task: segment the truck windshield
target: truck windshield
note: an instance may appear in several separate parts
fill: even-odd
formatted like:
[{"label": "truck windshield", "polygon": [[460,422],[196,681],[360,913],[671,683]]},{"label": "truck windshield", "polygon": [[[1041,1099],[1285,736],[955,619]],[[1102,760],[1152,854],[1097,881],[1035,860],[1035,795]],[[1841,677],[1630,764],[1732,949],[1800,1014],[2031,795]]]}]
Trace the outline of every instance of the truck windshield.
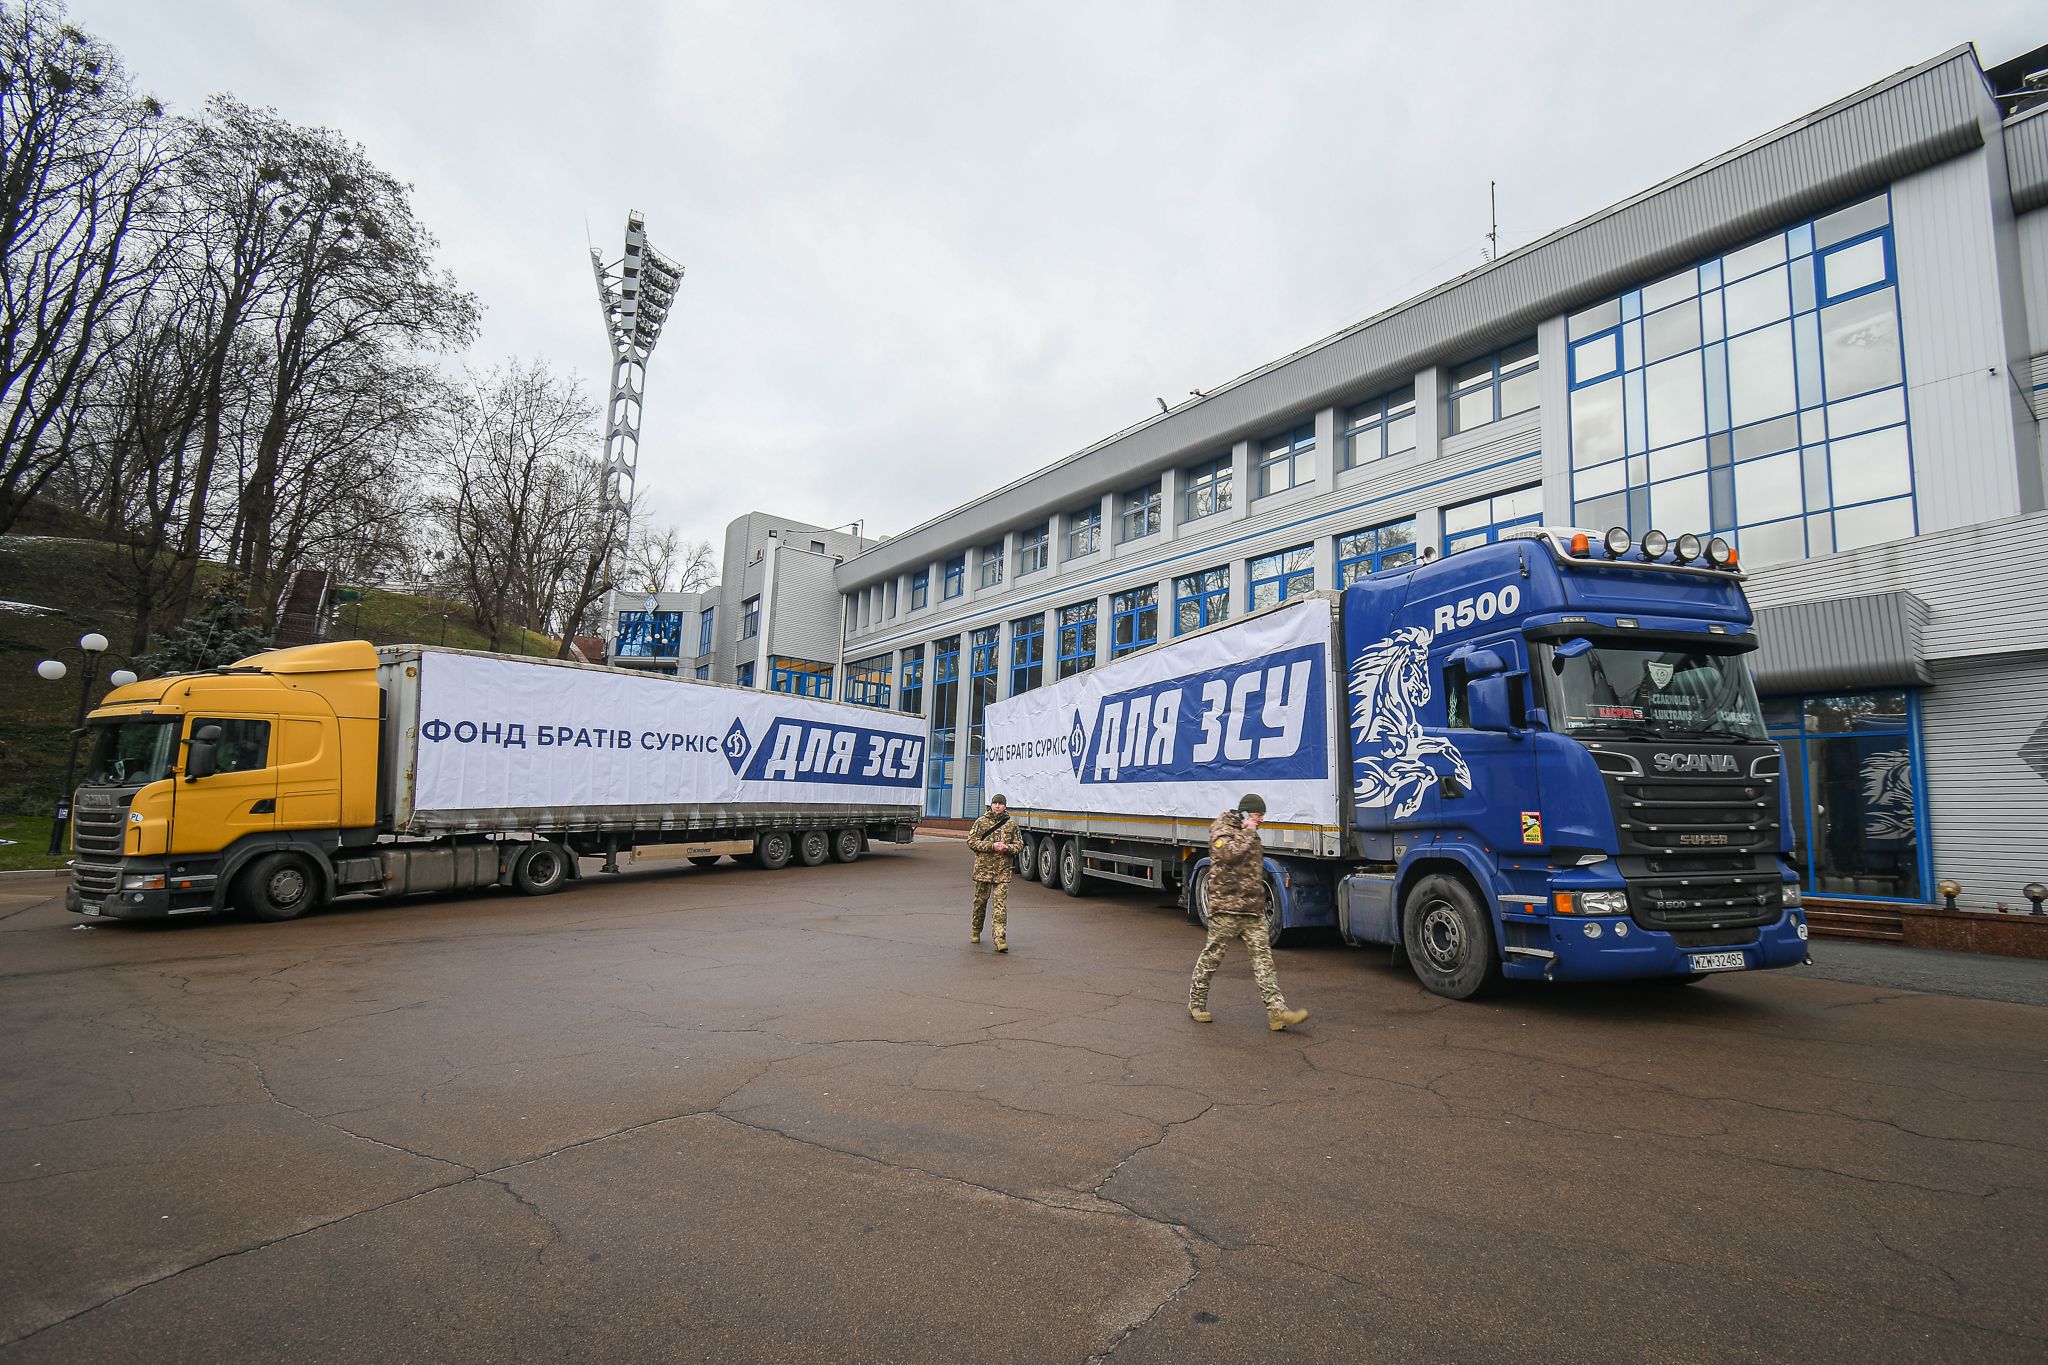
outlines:
[{"label": "truck windshield", "polygon": [[1553,646],[1545,646],[1554,697],[1553,726],[1565,733],[1617,737],[1754,740],[1766,738],[1744,653],[1703,649],[1687,644],[1623,647],[1602,643],[1566,658]]},{"label": "truck windshield", "polygon": [[82,785],[129,787],[142,785],[170,777],[176,748],[177,727],[172,718],[138,719],[95,725],[94,745]]}]

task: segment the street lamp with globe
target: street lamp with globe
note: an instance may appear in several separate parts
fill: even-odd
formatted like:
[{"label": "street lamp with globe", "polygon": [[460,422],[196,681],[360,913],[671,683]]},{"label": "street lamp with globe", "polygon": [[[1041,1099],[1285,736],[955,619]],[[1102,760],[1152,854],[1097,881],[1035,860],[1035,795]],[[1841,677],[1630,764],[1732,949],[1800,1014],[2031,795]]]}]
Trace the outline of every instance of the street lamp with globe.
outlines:
[{"label": "street lamp with globe", "polygon": [[[52,857],[62,851],[70,821],[79,746],[84,734],[84,723],[92,688],[97,676],[101,656],[109,647],[108,638],[96,632],[88,632],[77,642],[85,663],[65,775],[57,806],[49,849]],[[69,668],[59,659],[45,659],[36,665],[37,674],[47,681],[60,682],[69,674]],[[117,688],[137,681],[137,674],[125,668],[113,670],[108,677],[109,684]]]}]

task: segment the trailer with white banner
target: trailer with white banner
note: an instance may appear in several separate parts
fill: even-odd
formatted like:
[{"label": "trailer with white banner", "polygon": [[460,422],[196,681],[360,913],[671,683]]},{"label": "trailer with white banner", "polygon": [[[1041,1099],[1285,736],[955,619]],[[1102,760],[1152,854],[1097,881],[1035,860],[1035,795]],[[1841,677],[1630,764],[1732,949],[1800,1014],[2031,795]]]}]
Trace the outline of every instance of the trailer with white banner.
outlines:
[{"label": "trailer with white banner", "polygon": [[273,651],[209,673],[171,676],[117,688],[91,717],[94,753],[78,797],[69,906],[82,914],[132,919],[237,908],[259,919],[288,919],[341,894],[389,896],[500,885],[542,895],[581,875],[580,858],[658,855],[711,863],[728,854],[762,868],[856,861],[876,843],[910,843],[923,793],[925,738],[918,718],[800,697],[563,661],[352,641]]}]

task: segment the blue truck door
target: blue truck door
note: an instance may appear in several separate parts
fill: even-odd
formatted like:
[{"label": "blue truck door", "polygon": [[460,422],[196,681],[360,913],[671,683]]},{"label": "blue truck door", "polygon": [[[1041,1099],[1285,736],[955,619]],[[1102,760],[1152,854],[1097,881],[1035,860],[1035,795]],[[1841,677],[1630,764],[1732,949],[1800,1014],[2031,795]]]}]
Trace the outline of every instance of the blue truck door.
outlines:
[{"label": "blue truck door", "polygon": [[[1539,848],[1544,841],[1534,745],[1528,729],[1526,655],[1519,639],[1510,638],[1461,645],[1433,659],[1445,708],[1444,740],[1459,756],[1469,780],[1452,775],[1437,781],[1418,816],[1451,837],[1461,835],[1492,854],[1491,863]],[[1512,731],[1475,728],[1475,701],[1483,724],[1491,717],[1474,691],[1506,694],[1506,719],[1517,728]]]}]

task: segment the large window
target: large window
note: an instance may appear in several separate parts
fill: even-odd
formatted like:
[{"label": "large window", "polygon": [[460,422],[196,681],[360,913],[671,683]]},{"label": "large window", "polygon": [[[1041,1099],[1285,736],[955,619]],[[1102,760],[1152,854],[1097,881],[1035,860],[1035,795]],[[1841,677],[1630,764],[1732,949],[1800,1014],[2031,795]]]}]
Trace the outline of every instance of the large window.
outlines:
[{"label": "large window", "polygon": [[1745,566],[1775,563],[1911,536],[1917,525],[1888,199],[1881,195],[1764,238],[1568,318],[1574,520],[1583,526],[1723,534],[1734,542]]},{"label": "large window", "polygon": [[1314,545],[1305,545],[1252,560],[1249,565],[1250,608],[1256,610],[1314,591]]},{"label": "large window", "polygon": [[1011,695],[1017,695],[1041,686],[1043,679],[1044,637],[1044,617],[1041,612],[1011,622]]},{"label": "large window", "polygon": [[1183,520],[1192,521],[1228,510],[1231,506],[1231,488],[1233,473],[1232,456],[1226,455],[1183,471]]},{"label": "large window", "polygon": [[1058,677],[1063,679],[1095,667],[1097,651],[1097,605],[1093,599],[1059,609],[1058,655],[1057,666]]},{"label": "large window", "polygon": [[760,596],[748,597],[742,601],[742,623],[740,635],[741,640],[758,637],[760,626]]},{"label": "large window", "polygon": [[999,694],[1000,627],[990,626],[972,631],[969,641],[969,669],[967,703],[967,740],[962,788],[962,809],[978,814],[981,810],[985,783],[985,725],[987,708]]},{"label": "large window", "polygon": [[912,574],[910,592],[910,610],[921,610],[928,605],[930,571],[927,567]]},{"label": "large window", "polygon": [[1280,435],[1268,439],[1262,443],[1256,471],[1256,496],[1264,497],[1308,482],[1312,474],[1308,458],[1315,445],[1313,424],[1305,424]]},{"label": "large window", "polygon": [[735,681],[740,687],[753,688],[755,680],[755,665],[752,661],[738,664],[735,671]]},{"label": "large window", "polygon": [[1039,571],[1047,567],[1049,546],[1049,530],[1046,523],[1040,523],[1019,533],[1017,540],[1017,573],[1021,575]]},{"label": "large window", "polygon": [[1157,586],[1149,584],[1112,596],[1112,635],[1110,655],[1114,658],[1146,648],[1157,642],[1158,624]]},{"label": "large window", "polygon": [[1542,517],[1542,491],[1540,483],[1445,508],[1443,512],[1443,552],[1447,554],[1457,550],[1498,541],[1503,533],[1517,528],[1540,525]]},{"label": "large window", "polygon": [[1336,538],[1338,587],[1346,587],[1369,574],[1410,566],[1416,562],[1415,523],[1409,519],[1359,531]]},{"label": "large window", "polygon": [[852,703],[884,709],[890,707],[891,679],[891,655],[883,654],[849,662],[846,666],[845,700]]},{"label": "large window", "polygon": [[1161,482],[1156,480],[1139,488],[1128,491],[1120,496],[1120,540],[1133,541],[1155,534],[1161,529]]},{"label": "large window", "polygon": [[901,685],[898,710],[916,715],[922,711],[924,698],[924,647],[920,645],[901,651]]},{"label": "large window", "polygon": [[1765,721],[1784,753],[1784,769],[1790,788],[1796,863],[1808,890],[1820,894],[1923,900],[1929,894],[1923,770],[1916,695],[1896,692],[1766,699],[1763,706]]},{"label": "large window", "polygon": [[715,607],[707,606],[702,611],[700,617],[700,626],[697,652],[699,656],[709,655],[713,652]]},{"label": "large window", "polygon": [[682,630],[682,613],[654,611],[620,611],[618,619],[618,633],[615,657],[634,658],[671,658],[678,655]]},{"label": "large window", "polygon": [[1414,451],[1417,443],[1414,389],[1410,386],[1351,409],[1347,416],[1342,446],[1345,469]]},{"label": "large window", "polygon": [[978,564],[978,583],[980,588],[991,588],[1002,584],[1004,572],[1004,548],[1001,540],[981,547],[977,552]]},{"label": "large window", "polygon": [[957,756],[955,744],[959,719],[959,687],[960,635],[939,638],[933,645],[932,696],[926,810],[928,816],[949,817],[954,763]]},{"label": "large window", "polygon": [[966,573],[966,555],[964,551],[944,561],[943,597],[946,601],[964,596]]},{"label": "large window", "polygon": [[1101,526],[1101,507],[1099,503],[1066,514],[1067,536],[1066,558],[1070,559],[1092,553],[1099,547]]},{"label": "large window", "polygon": [[1540,400],[1536,341],[1532,339],[1453,369],[1450,376],[1448,433],[1465,432],[1537,406]]},{"label": "large window", "polygon": [[771,691],[823,699],[832,698],[832,665],[815,661],[775,656],[771,656]]},{"label": "large window", "polygon": [[1176,634],[1185,634],[1228,619],[1229,571],[1227,567],[1219,567],[1175,579],[1175,620]]}]

